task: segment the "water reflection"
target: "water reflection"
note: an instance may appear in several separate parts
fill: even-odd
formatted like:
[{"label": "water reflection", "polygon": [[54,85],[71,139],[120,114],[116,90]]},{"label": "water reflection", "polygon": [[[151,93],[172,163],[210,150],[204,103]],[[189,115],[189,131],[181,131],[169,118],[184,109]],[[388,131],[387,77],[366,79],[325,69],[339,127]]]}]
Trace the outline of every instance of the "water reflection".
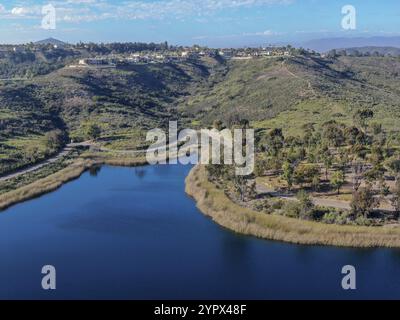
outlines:
[{"label": "water reflection", "polygon": [[94,165],[89,168],[89,172],[90,176],[95,177],[97,177],[100,172],[102,167],[99,165]]},{"label": "water reflection", "polygon": [[146,175],[146,169],[143,167],[138,168],[140,167],[136,168],[135,167],[134,173],[135,171],[135,176],[139,178],[139,179],[143,179]]}]

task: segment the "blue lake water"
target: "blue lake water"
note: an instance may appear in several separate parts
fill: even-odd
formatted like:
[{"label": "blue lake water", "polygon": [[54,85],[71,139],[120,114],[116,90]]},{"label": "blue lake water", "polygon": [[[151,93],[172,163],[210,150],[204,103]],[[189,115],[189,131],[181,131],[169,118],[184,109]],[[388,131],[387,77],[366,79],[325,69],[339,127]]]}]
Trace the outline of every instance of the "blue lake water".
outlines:
[{"label": "blue lake water", "polygon": [[[370,298],[400,298],[400,250],[380,249],[353,249],[312,246],[302,246],[269,241],[237,235],[217,225],[198,211],[193,200],[184,193],[184,179],[190,170],[189,166],[176,165],[135,168],[125,168],[103,167],[96,176],[87,172],[80,178],[45,196],[14,206],[0,214],[0,298],[6,299],[282,299],[332,298],[337,299]],[[357,291],[345,291],[341,288],[342,266],[351,264],[357,268]],[[45,292],[41,287],[43,265],[54,265],[57,271],[57,290]]]}]

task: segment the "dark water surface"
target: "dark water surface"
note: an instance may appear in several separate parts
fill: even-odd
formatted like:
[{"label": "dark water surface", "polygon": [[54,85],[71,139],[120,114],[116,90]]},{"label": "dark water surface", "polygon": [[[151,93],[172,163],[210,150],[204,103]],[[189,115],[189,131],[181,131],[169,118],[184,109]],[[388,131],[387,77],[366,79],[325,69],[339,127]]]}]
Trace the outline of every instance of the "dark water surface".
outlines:
[{"label": "dark water surface", "polygon": [[[237,235],[216,225],[197,210],[194,202],[184,194],[184,179],[191,167],[178,165],[137,168],[123,168],[103,167],[96,177],[86,173],[79,179],[67,184],[57,191],[34,200],[15,206],[0,214],[0,298],[10,298],[61,299],[65,298],[88,299],[149,299],[215,299],[342,298],[400,298],[400,251],[385,249],[351,249],[303,246],[268,241]],[[44,265],[55,265],[57,272],[57,290],[45,292],[41,287],[41,270]],[[349,292],[341,289],[342,267],[349,264],[357,267],[357,290]]]}]

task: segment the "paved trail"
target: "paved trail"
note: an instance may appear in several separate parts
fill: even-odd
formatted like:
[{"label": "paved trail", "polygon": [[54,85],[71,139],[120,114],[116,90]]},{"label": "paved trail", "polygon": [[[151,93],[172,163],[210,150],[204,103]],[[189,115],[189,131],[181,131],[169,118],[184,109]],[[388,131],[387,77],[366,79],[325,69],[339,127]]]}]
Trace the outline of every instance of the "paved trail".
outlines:
[{"label": "paved trail", "polygon": [[72,143],[67,145],[56,155],[42,162],[32,166],[14,172],[0,177],[0,181],[5,181],[10,179],[15,178],[28,173],[33,172],[42,168],[45,166],[55,162],[68,155],[74,148],[81,147],[81,146],[88,147],[92,145],[93,144],[89,141],[85,141],[87,142],[77,143]]},{"label": "paved trail", "polygon": [[[32,166],[14,172],[0,177],[0,182],[15,178],[28,173],[36,171],[40,169],[61,159],[69,154],[74,148],[81,147],[88,147],[96,145],[91,141],[87,141],[80,143],[72,143],[67,145],[56,155],[42,162]],[[99,150],[103,152],[107,152],[112,151],[112,152],[126,155],[133,155],[149,151],[165,151],[169,148],[178,145],[176,143],[169,145],[164,145],[166,141],[161,141],[159,146],[155,146],[149,149],[141,150],[112,150],[104,147],[100,147]]]}]

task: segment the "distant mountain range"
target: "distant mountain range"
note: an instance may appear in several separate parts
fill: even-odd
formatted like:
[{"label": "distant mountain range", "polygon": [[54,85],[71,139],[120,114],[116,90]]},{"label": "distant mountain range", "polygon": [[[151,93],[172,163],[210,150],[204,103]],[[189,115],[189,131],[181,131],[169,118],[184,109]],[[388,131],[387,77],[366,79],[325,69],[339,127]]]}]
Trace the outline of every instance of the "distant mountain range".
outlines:
[{"label": "distant mountain range", "polygon": [[54,38],[48,38],[43,40],[35,42],[35,44],[42,45],[46,45],[48,44],[53,45],[64,46],[68,44],[64,42]]},{"label": "distant mountain range", "polygon": [[396,57],[400,56],[400,48],[390,47],[379,47],[370,46],[366,47],[362,47],[346,48],[336,49],[337,52],[345,51],[347,55],[375,55],[377,54],[385,56],[391,56]]},{"label": "distant mountain range", "polygon": [[320,52],[325,52],[329,51],[333,49],[354,48],[359,47],[389,47],[400,48],[400,36],[395,37],[372,37],[338,38],[315,39],[301,44],[302,47]]}]

